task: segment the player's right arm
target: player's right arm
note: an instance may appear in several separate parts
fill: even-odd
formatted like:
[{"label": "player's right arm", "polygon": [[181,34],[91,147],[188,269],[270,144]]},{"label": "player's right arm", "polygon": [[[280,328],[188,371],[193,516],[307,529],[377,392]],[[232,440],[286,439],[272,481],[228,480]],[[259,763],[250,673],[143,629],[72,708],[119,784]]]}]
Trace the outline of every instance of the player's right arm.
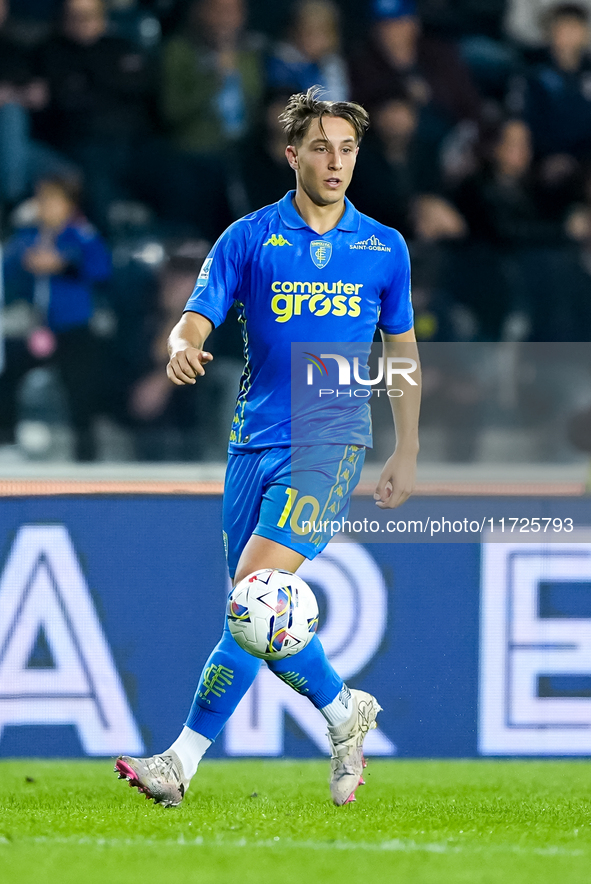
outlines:
[{"label": "player's right arm", "polygon": [[195,384],[197,376],[203,376],[205,372],[204,366],[213,359],[213,355],[203,349],[206,340],[213,328],[213,324],[207,317],[195,312],[185,312],[178,323],[172,330],[168,340],[169,360],[166,370],[168,378],[176,385],[182,385]]}]

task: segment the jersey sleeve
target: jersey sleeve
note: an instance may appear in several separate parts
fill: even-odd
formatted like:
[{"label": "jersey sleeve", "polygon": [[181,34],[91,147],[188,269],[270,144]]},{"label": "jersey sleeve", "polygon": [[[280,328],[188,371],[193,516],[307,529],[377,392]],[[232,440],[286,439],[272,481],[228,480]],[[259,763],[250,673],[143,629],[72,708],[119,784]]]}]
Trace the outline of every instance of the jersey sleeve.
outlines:
[{"label": "jersey sleeve", "polygon": [[413,327],[414,317],[411,298],[410,261],[408,249],[402,236],[398,234],[397,239],[393,244],[393,249],[389,277],[381,295],[381,308],[378,327],[387,334],[398,334],[408,331]]},{"label": "jersey sleeve", "polygon": [[246,250],[246,232],[240,224],[232,224],[221,236],[210,251],[203,264],[194,289],[185,307],[185,312],[190,311],[204,315],[217,327],[223,322],[234,300],[240,285]]}]

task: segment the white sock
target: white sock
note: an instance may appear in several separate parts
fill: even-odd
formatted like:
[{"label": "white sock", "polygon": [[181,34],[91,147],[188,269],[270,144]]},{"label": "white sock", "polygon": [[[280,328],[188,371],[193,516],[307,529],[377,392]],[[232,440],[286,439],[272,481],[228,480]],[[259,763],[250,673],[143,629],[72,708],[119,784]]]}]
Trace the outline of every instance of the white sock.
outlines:
[{"label": "white sock", "polygon": [[178,738],[170,747],[176,754],[179,758],[182,764],[185,776],[190,779],[195,775],[199,763],[212,741],[198,733],[185,726]]},{"label": "white sock", "polygon": [[326,706],[320,709],[320,711],[327,721],[330,727],[336,727],[349,721],[353,710],[352,705],[352,699],[350,691],[345,684],[335,699]]}]

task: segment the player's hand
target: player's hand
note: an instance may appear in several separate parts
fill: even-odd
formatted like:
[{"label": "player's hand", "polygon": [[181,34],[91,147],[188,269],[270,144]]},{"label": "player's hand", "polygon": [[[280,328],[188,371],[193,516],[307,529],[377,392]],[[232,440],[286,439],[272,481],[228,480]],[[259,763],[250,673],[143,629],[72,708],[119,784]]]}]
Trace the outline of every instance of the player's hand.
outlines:
[{"label": "player's hand", "polygon": [[397,450],[387,461],[381,473],[374,495],[375,504],[382,509],[396,508],[405,502],[414,491],[416,476],[416,460],[417,454],[413,452],[405,452]]},{"label": "player's hand", "polygon": [[204,365],[211,361],[213,357],[211,353],[192,347],[187,347],[172,354],[166,368],[166,372],[169,379],[176,385],[182,385],[195,384],[197,376],[203,376],[205,373]]}]

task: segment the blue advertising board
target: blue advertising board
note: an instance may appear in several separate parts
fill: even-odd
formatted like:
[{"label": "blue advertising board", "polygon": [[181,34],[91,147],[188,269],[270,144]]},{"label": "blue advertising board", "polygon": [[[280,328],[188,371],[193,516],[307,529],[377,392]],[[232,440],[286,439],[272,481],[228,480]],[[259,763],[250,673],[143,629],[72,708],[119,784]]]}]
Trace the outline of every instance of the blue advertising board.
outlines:
[{"label": "blue advertising board", "polygon": [[[320,635],[332,662],[350,685],[372,691],[383,706],[378,729],[368,736],[368,753],[406,757],[463,757],[479,755],[591,755],[591,539],[578,532],[556,544],[534,536],[519,544],[513,534],[501,539],[479,534],[476,542],[359,542],[359,538],[333,543],[313,562],[305,562],[300,573],[315,589],[321,609]],[[121,753],[150,754],[170,746],[183,724],[202,667],[221,630],[228,583],[221,536],[221,497],[141,495],[5,498],[0,507],[0,756],[107,756]],[[312,756],[327,751],[324,720],[311,704],[264,668],[210,753],[214,756]],[[528,511],[573,520],[580,527],[591,523],[589,504],[583,499],[542,498],[528,501]],[[472,513],[473,500],[422,497],[404,506],[406,519],[430,512],[449,519]],[[480,510],[495,514],[526,511],[521,501],[480,500]],[[360,513],[374,506],[369,499],[359,498],[354,507]]]}]

